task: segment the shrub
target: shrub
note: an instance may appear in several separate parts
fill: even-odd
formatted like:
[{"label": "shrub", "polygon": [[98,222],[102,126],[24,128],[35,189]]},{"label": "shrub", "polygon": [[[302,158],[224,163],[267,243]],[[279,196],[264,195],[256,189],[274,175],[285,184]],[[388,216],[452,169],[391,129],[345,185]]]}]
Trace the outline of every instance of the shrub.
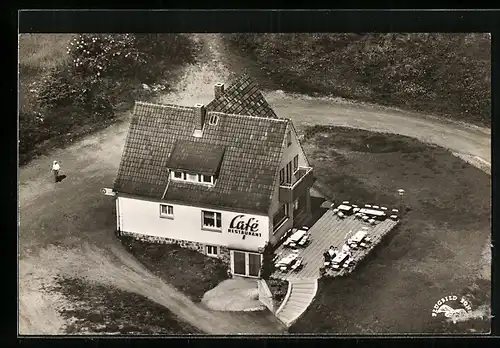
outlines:
[{"label": "shrub", "polygon": [[274,254],[274,250],[273,246],[269,243],[266,243],[263,253],[263,259],[261,269],[261,278],[268,280],[272,274],[275,270],[275,267],[273,262]]}]

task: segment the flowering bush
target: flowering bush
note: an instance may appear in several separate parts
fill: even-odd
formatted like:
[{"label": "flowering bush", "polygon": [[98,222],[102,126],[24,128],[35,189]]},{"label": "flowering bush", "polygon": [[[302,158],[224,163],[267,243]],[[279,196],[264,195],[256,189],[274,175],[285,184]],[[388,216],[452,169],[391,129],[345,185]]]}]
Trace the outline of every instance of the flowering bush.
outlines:
[{"label": "flowering bush", "polygon": [[135,35],[127,34],[116,35],[104,34],[82,34],[73,39],[69,44],[67,52],[71,59],[72,67],[76,73],[95,79],[115,74],[126,75],[147,64],[146,53],[138,50]]}]

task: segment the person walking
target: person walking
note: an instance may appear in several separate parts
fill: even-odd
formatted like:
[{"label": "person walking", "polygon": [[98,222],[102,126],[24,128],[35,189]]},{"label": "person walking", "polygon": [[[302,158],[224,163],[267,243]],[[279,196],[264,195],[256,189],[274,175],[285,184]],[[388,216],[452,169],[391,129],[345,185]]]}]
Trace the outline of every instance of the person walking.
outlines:
[{"label": "person walking", "polygon": [[58,182],[60,167],[58,161],[53,161],[52,169],[54,176],[55,183],[56,182]]}]

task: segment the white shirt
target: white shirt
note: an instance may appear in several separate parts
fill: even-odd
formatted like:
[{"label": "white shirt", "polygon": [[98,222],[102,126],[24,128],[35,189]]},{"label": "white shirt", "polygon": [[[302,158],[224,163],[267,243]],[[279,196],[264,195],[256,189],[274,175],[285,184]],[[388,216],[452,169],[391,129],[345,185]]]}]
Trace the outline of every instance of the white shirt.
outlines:
[{"label": "white shirt", "polygon": [[53,164],[52,170],[56,171],[54,170],[60,170],[60,166],[59,163],[55,163],[57,164]]}]

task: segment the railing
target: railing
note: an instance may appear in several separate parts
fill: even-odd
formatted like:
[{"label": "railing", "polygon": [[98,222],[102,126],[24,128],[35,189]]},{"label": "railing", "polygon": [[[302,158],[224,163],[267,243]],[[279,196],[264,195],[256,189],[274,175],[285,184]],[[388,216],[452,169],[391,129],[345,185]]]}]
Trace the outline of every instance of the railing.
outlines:
[{"label": "railing", "polygon": [[280,203],[290,203],[296,200],[300,196],[309,188],[313,185],[315,179],[313,175],[313,169],[310,167],[299,167],[292,177],[292,183],[285,183],[280,185],[279,198]]}]

